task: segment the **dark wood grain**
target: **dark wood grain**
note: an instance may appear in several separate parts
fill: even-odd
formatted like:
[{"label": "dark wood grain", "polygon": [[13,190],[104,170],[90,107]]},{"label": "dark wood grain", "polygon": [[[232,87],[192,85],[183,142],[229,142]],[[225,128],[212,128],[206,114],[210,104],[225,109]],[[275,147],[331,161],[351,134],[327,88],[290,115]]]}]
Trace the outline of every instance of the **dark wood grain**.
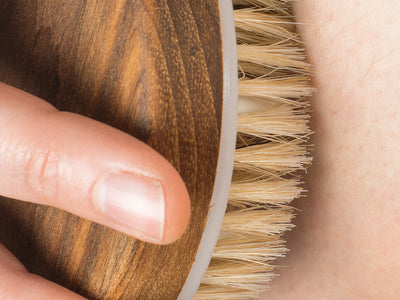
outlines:
[{"label": "dark wood grain", "polygon": [[207,215],[212,192],[218,155],[222,104],[222,60],[218,0],[115,0],[71,0],[65,1],[43,0],[1,0],[0,5],[0,80],[36,95],[54,104],[58,109],[79,113],[107,123],[140,138],[165,156],[177,169],[187,184],[192,202],[192,217],[189,230],[179,242],[168,246],[156,246],[143,243],[104,227],[79,218],[59,210],[3,198],[0,202],[0,239],[30,270],[67,287],[91,299],[173,299],[177,297],[193,262]]}]

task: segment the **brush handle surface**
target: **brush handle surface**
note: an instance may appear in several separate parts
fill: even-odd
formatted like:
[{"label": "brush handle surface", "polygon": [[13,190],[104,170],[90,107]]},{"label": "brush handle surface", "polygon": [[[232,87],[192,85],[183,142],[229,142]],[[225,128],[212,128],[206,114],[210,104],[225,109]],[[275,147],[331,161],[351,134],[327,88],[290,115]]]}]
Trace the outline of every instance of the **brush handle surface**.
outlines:
[{"label": "brush handle surface", "polygon": [[219,156],[211,204],[207,220],[196,256],[196,258],[185,284],[177,300],[193,299],[196,294],[209,266],[220,235],[223,222],[227,208],[232,177],[234,167],[237,132],[238,102],[238,66],[237,49],[234,16],[232,2],[225,0],[219,0],[220,19],[222,38],[223,60],[223,104]]},{"label": "brush handle surface", "polygon": [[156,246],[143,243],[130,237],[56,209],[5,199],[0,200],[0,242],[10,249],[30,270],[92,299],[173,299],[178,296],[193,263],[205,224],[212,195],[218,159],[221,125],[223,80],[221,32],[217,0],[135,0],[98,1],[6,0],[0,2],[0,80],[47,100],[59,109],[79,113],[109,124],[133,135],[150,145],[167,158],[177,169],[187,185],[192,200],[192,219],[188,230],[181,240],[170,246]]}]

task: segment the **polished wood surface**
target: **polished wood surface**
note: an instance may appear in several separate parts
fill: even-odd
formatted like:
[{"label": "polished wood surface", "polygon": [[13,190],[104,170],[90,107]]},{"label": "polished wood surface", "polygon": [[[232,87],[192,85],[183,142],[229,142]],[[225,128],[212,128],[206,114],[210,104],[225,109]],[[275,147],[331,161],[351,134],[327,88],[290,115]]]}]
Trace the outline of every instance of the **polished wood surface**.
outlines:
[{"label": "polished wood surface", "polygon": [[189,230],[179,242],[168,246],[157,246],[146,244],[97,224],[92,223],[59,210],[8,199],[0,199],[0,241],[14,253],[31,271],[63,285],[91,299],[175,299],[183,285],[195,256],[208,211],[218,156],[222,103],[222,56],[218,4],[218,0],[86,0],[55,1],[51,0],[0,0],[0,80],[29,92],[54,104],[58,109],[79,113],[107,123],[141,139],[164,155],[177,169],[187,184],[192,202],[192,217]]}]

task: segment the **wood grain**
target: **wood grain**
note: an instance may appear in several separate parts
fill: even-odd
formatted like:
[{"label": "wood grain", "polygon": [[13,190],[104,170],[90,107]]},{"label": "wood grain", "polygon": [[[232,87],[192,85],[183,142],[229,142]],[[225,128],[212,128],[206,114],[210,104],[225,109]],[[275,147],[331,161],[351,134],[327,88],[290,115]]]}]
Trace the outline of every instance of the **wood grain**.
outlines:
[{"label": "wood grain", "polygon": [[221,121],[222,99],[222,60],[218,0],[86,0],[55,1],[51,0],[1,0],[0,5],[0,80],[34,94],[54,104],[58,109],[79,113],[107,123],[141,139],[161,153],[177,168],[187,185],[192,201],[192,217],[189,230],[179,242],[168,246],[156,246],[143,243],[104,227],[79,218],[59,210],[3,198],[0,202],[0,239],[30,270],[67,287],[91,299],[173,299],[177,297],[193,262],[207,215],[212,192],[218,155]]}]

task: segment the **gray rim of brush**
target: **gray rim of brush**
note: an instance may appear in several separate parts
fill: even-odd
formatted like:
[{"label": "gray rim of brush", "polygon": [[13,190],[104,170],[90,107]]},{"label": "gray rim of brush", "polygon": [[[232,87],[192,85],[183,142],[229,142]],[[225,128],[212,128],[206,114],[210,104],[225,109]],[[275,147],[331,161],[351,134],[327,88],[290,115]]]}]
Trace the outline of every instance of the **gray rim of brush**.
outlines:
[{"label": "gray rim of brush", "polygon": [[217,243],[226,209],[227,205],[233,170],[237,131],[238,95],[238,72],[235,25],[234,20],[232,0],[219,0],[222,34],[224,79],[223,86],[223,106],[221,132],[221,137],[218,162],[216,178],[207,221],[195,260],[184,286],[178,297],[179,300],[183,300],[192,299],[198,289],[210,262],[212,254]]}]

